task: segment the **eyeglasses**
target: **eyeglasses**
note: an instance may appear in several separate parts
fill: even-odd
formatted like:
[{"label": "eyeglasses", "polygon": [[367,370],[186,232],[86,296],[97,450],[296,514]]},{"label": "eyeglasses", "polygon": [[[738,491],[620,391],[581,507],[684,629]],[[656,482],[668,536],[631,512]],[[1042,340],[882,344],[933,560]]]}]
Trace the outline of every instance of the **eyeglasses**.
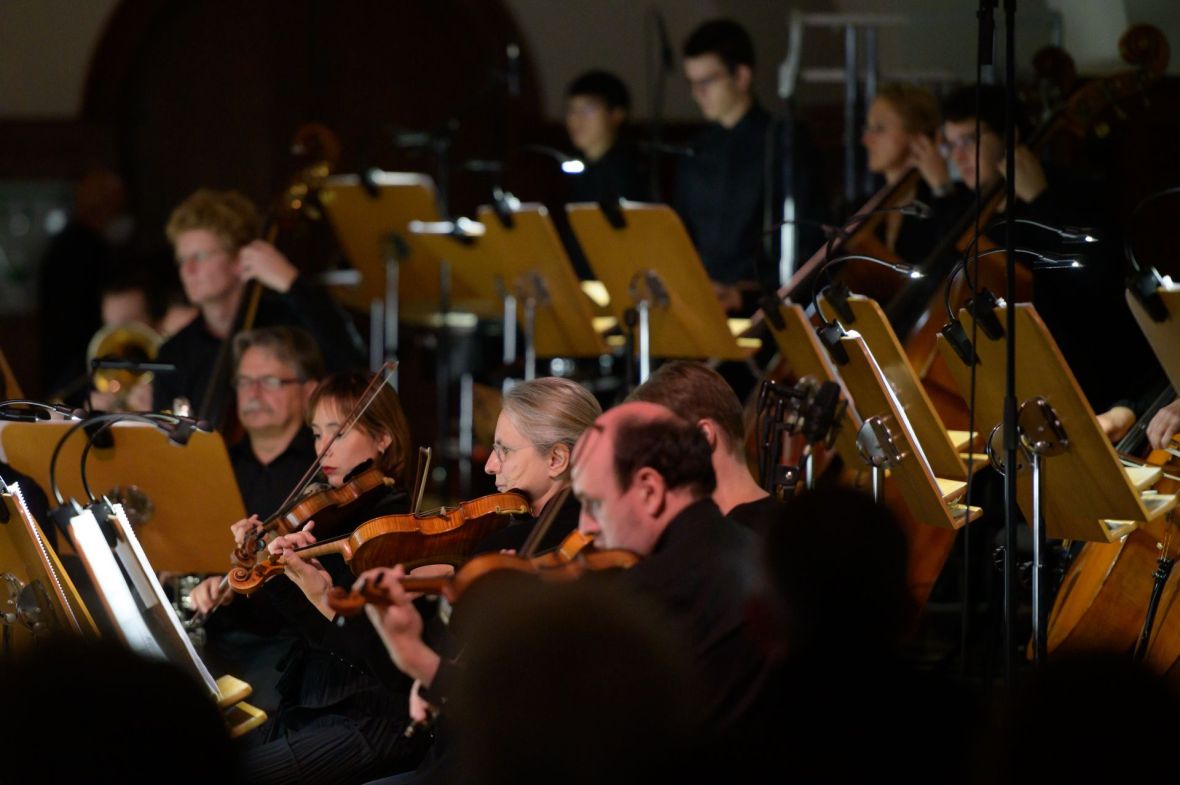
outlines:
[{"label": "eyeglasses", "polygon": [[964,150],[974,149],[978,141],[978,137],[973,133],[969,133],[957,140],[946,140],[940,144],[939,148],[940,152],[944,157],[948,157],[953,153],[961,149]]},{"label": "eyeglasses", "polygon": [[704,90],[728,75],[725,71],[719,71],[707,76],[697,79],[688,79],[689,86],[692,91]]},{"label": "eyeglasses", "polygon": [[509,456],[513,453],[524,448],[516,447],[509,447],[499,442],[493,442],[492,451],[500,463],[505,463]]},{"label": "eyeglasses", "polygon": [[185,256],[176,256],[176,263],[178,267],[183,267],[186,262],[191,261],[199,263],[206,261],[208,259],[221,255],[228,254],[227,249],[218,248],[196,251]]},{"label": "eyeglasses", "polygon": [[232,379],[231,384],[234,389],[240,392],[257,385],[261,389],[268,391],[277,391],[286,385],[303,383],[306,379],[300,378],[281,378],[274,376],[248,377],[239,375]]}]

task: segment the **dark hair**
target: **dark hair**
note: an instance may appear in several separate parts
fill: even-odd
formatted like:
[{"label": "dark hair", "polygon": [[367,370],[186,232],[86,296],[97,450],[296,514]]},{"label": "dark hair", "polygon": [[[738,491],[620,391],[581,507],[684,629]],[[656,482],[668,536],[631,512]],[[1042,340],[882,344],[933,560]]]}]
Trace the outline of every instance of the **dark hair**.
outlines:
[{"label": "dark hair", "polygon": [[[357,426],[375,440],[386,434],[391,437],[391,443],[377,462],[379,469],[399,485],[406,485],[406,472],[410,456],[410,435],[408,423],[397,394],[391,386],[383,383],[381,391],[360,419]],[[331,375],[322,380],[312,393],[308,404],[307,417],[310,422],[318,405],[326,399],[334,403],[342,416],[347,416],[362,398],[372,375],[363,371],[349,371]]]},{"label": "dark hair", "polygon": [[633,417],[621,419],[615,432],[614,467],[621,491],[629,490],[636,472],[643,468],[651,468],[660,474],[669,490],[688,486],[697,498],[712,494],[716,486],[716,479],[712,464],[710,447],[703,433],[692,423],[675,416],[652,419]]},{"label": "dark hair", "polygon": [[[1003,136],[1005,128],[1006,110],[1006,92],[1003,85],[986,84],[980,86],[979,106],[977,111],[975,86],[967,86],[954,91],[944,99],[942,109],[944,122],[964,122],[978,116],[982,124],[999,136]],[[1030,126],[1020,104],[1018,104],[1016,122],[1020,141],[1026,141]]]},{"label": "dark hair", "polygon": [[586,96],[599,99],[610,109],[620,108],[628,112],[631,107],[631,100],[629,92],[623,81],[615,74],[602,70],[593,70],[584,73],[574,79],[567,88],[565,97]]},{"label": "dark hair", "polygon": [[688,58],[711,54],[717,55],[731,73],[739,66],[744,65],[753,68],[755,64],[755,59],[753,43],[748,33],[741,25],[730,19],[716,19],[704,23],[697,27],[689,37],[683,48],[683,57]]},{"label": "dark hair", "polygon": [[318,345],[308,332],[300,328],[288,326],[269,326],[238,333],[233,339],[233,355],[235,368],[239,365],[243,354],[250,348],[260,348],[268,350],[281,362],[292,365],[300,378],[304,380],[318,380],[326,374],[324,361]]},{"label": "dark hair", "polygon": [[689,361],[673,361],[663,365],[629,395],[628,400],[646,401],[662,405],[694,424],[703,419],[713,420],[724,432],[729,442],[728,447],[731,452],[742,453],[745,434],[742,405],[730,385],[715,371],[702,363]]}]

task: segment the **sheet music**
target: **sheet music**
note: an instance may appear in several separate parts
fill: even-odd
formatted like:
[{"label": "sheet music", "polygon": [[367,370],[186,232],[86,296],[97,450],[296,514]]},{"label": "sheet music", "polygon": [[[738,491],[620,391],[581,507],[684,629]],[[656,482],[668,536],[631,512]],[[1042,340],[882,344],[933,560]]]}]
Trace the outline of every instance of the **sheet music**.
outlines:
[{"label": "sheet music", "polygon": [[35,546],[44,574],[48,579],[61,607],[68,618],[70,624],[75,632],[81,634],[83,630],[83,626],[75,614],[75,610],[68,597],[59,575],[50,557],[49,546],[45,541],[41,529],[29,509],[18,482],[8,485],[9,492],[13,496],[29,537]]},{"label": "sheet music", "polygon": [[220,692],[214,679],[201,659],[177,617],[128,520],[121,504],[112,504],[116,519],[116,544],[114,550],[131,581],[147,614],[157,622],[158,634],[165,636],[157,644],[169,654],[168,659],[192,672],[205,683],[206,687],[215,698],[220,698]]}]

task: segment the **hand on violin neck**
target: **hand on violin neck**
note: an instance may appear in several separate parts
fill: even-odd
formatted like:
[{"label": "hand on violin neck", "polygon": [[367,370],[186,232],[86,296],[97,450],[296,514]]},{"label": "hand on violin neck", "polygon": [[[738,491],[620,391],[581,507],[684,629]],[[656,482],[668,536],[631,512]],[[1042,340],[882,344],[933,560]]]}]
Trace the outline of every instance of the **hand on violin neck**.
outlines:
[{"label": "hand on violin neck", "polygon": [[268,550],[272,556],[281,557],[287,577],[299,587],[309,601],[328,619],[333,619],[335,615],[328,602],[328,593],[332,586],[331,576],[316,559],[305,560],[299,556],[297,549],[315,543],[315,537],[307,530],[313,527],[313,522],[309,522],[303,530],[279,537],[270,543]]},{"label": "hand on violin neck", "polygon": [[248,518],[240,520],[232,524],[230,528],[234,538],[237,547],[241,548],[248,538],[256,536],[262,527],[262,522],[257,515],[253,515]]},{"label": "hand on violin neck", "polygon": [[405,674],[429,686],[438,668],[439,658],[422,640],[423,620],[413,604],[411,595],[401,586],[401,579],[407,574],[400,564],[394,568],[376,568],[362,573],[353,588],[359,592],[364,586],[370,594],[380,594],[382,603],[371,602],[365,606],[365,613],[381,638],[395,666]]}]

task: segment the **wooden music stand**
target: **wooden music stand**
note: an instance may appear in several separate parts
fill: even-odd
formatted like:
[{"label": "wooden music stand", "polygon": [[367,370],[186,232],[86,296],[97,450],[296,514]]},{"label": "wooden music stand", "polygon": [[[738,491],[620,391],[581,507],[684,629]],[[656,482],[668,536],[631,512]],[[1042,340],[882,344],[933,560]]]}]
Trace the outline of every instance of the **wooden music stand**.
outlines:
[{"label": "wooden music stand", "polygon": [[[795,378],[810,377],[820,382],[831,381],[844,385],[843,381],[831,363],[802,307],[794,304],[780,303],[778,311],[784,327],[780,330],[772,318],[765,321],[782,355],[788,363]],[[840,423],[834,446],[847,468],[853,468],[863,463],[856,446],[856,436],[862,424],[860,417],[854,409],[855,403],[845,387],[845,397],[849,402]]]},{"label": "wooden music stand", "polygon": [[514,295],[527,336],[530,304],[535,314],[534,347],[537,357],[594,357],[609,353],[609,349],[595,320],[594,305],[582,289],[546,208],[538,204],[524,204],[514,209],[510,215],[512,225],[508,226],[498,218],[491,207],[482,206],[477,215],[486,228],[484,242],[493,248],[504,282]]},{"label": "wooden music stand", "polygon": [[13,484],[2,494],[4,519],[0,521],[0,607],[5,615],[16,614],[18,620],[8,623],[7,640],[11,640],[13,651],[18,653],[31,651],[41,636],[63,633],[93,639],[99,637],[99,631],[74,584],[47,540],[40,526],[29,510],[18,484]]},{"label": "wooden music stand", "polygon": [[1128,289],[1126,296],[1130,310],[1147,339],[1162,366],[1173,389],[1180,391],[1180,289],[1161,286],[1156,289],[1155,295],[1157,304],[1166,314],[1166,318],[1156,321],[1148,312],[1143,303]]},{"label": "wooden music stand", "polygon": [[486,227],[480,222],[461,219],[457,221],[413,221],[406,227],[415,244],[427,254],[438,275],[438,264],[445,263],[455,290],[465,292],[464,310],[484,318],[498,318],[502,315],[503,289],[495,250],[485,239]]},{"label": "wooden music stand", "polygon": [[[114,447],[91,449],[86,465],[91,490],[98,496],[119,487],[115,496],[127,500],[138,510],[145,498],[153,513],[145,520],[136,519],[137,534],[154,563],[161,570],[188,573],[225,572],[233,546],[228,527],[246,514],[221,434],[195,431],[186,447],[175,446],[156,428],[136,423],[116,423],[111,429]],[[52,493],[49,481],[49,464],[55,445],[73,423],[60,422],[8,423],[0,425],[0,445],[14,467],[32,477],[48,493]],[[64,498],[85,499],[78,468],[86,437],[84,431],[71,435],[58,458],[57,477]]]},{"label": "wooden music stand", "polygon": [[960,478],[944,478],[936,475],[922,450],[920,442],[905,410],[892,390],[891,385],[874,358],[863,338],[854,332],[840,338],[840,345],[848,355],[848,362],[840,366],[840,373],[865,423],[861,431],[875,424],[880,444],[892,443],[885,449],[889,474],[914,518],[925,524],[943,528],[958,529],[983,512],[977,507],[968,507],[957,502],[966,491],[966,482]]},{"label": "wooden music stand", "polygon": [[[237,737],[264,724],[266,713],[244,702],[252,690],[247,684],[231,676],[214,679],[197,653],[168,600],[120,505],[116,505],[107,512],[103,503],[85,509],[71,518],[68,532],[117,634],[129,648],[144,656],[171,661],[204,685],[208,693],[222,711],[231,737]],[[101,512],[116,544],[110,546],[94,510]]]},{"label": "wooden music stand", "polygon": [[818,299],[819,308],[825,319],[839,321],[846,330],[855,330],[861,335],[881,370],[889,381],[909,420],[936,477],[966,481],[967,469],[959,451],[972,442],[967,432],[948,431],[938,414],[921,381],[909,361],[902,346],[883,311],[875,300],[853,293],[846,300],[849,313],[843,319],[825,295]]},{"label": "wooden music stand", "polygon": [[[1111,542],[1129,533],[1141,522],[1153,520],[1176,506],[1176,496],[1153,494],[1141,498],[1142,478],[1133,478],[1124,468],[1048,330],[1031,304],[1019,303],[1017,309],[1016,393],[1020,405],[1039,397],[1045,399],[1052,407],[1069,441],[1065,452],[1045,459],[1045,509],[1046,535],[1051,538]],[[1005,385],[1005,335],[992,340],[980,328],[975,349],[979,361],[976,388],[977,422],[998,424],[1003,421],[1003,401]],[[940,336],[939,347],[964,395],[970,395],[970,370]],[[1034,518],[1032,478],[1027,470],[1020,473],[1018,500],[1027,521]],[[973,333],[971,313],[961,309],[959,319],[969,336]],[[1006,308],[997,308],[994,312],[1001,325],[1006,323]]]},{"label": "wooden music stand", "polygon": [[6,358],[2,349],[0,349],[0,373],[3,377],[5,393],[5,398],[10,399],[16,399],[23,398],[23,392]]},{"label": "wooden music stand", "polygon": [[[667,205],[624,203],[609,216],[596,204],[567,204],[570,223],[593,271],[609,292],[611,309],[621,325],[627,323],[626,312],[635,306],[640,314],[642,345],[642,323],[645,309],[650,315],[650,356],[669,358],[710,358],[724,360],[743,360],[759,348],[759,340],[735,337],[749,326],[749,320],[727,320],[705,270],[678,215]],[[645,346],[639,345],[637,349],[643,361]]]},{"label": "wooden music stand", "polygon": [[435,311],[440,294],[440,278],[436,260],[416,242],[407,227],[412,220],[433,221],[439,220],[435,185],[430,177],[420,173],[379,172],[372,174],[368,188],[358,174],[330,175],[322,185],[318,194],[332,227],[349,261],[361,274],[360,285],[341,291],[341,300],[359,311],[368,311],[373,300],[384,300],[387,295],[387,265],[392,261],[396,266],[396,292],[399,306],[406,316],[413,318]]}]

